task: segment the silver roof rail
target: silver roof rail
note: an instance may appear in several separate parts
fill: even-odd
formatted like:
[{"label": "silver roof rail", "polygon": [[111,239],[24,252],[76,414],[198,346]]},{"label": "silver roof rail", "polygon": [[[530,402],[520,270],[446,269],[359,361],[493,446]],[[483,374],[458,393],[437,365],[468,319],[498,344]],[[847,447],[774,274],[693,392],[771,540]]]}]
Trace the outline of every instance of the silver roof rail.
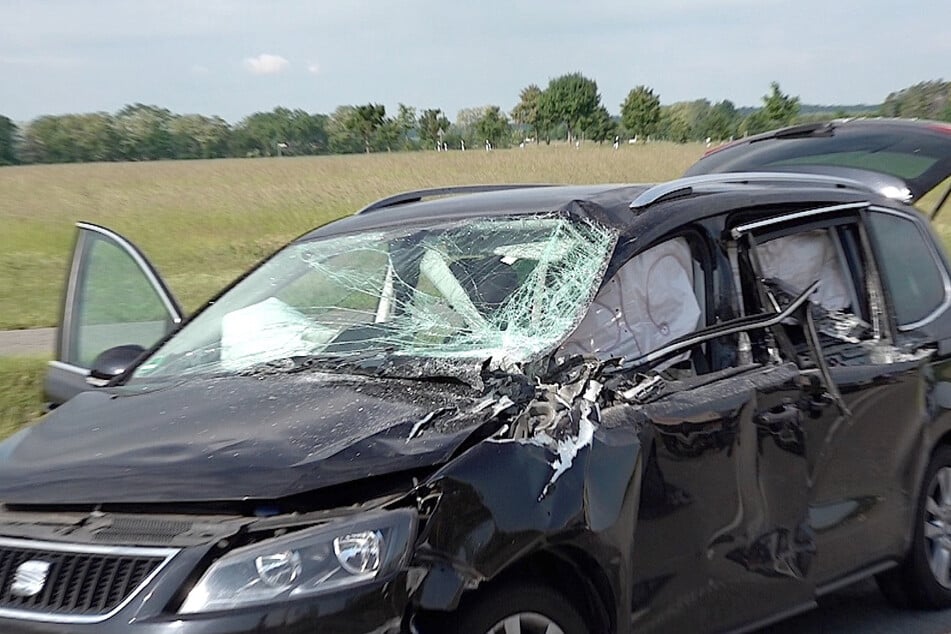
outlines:
[{"label": "silver roof rail", "polygon": [[533,188],[550,187],[550,184],[482,184],[480,185],[465,185],[423,189],[405,192],[376,201],[357,211],[355,215],[367,213],[414,202],[419,202],[425,198],[486,192]]},{"label": "silver roof rail", "polygon": [[882,193],[857,180],[816,174],[787,172],[736,172],[734,173],[716,173],[685,177],[651,187],[639,195],[630,205],[630,209],[642,209],[666,198],[690,195],[696,186],[714,184],[741,184],[756,183],[799,184],[815,184],[854,189],[880,194]]}]

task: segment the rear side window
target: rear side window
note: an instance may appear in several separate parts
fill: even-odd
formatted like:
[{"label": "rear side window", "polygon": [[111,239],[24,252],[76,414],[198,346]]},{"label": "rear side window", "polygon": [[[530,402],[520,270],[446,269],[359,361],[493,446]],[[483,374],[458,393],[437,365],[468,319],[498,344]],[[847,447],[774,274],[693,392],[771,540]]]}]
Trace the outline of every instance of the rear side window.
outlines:
[{"label": "rear side window", "polygon": [[869,215],[870,224],[879,251],[879,265],[894,306],[898,326],[913,326],[930,316],[942,306],[946,298],[945,278],[929,238],[914,222],[900,216],[879,212],[874,212]]}]

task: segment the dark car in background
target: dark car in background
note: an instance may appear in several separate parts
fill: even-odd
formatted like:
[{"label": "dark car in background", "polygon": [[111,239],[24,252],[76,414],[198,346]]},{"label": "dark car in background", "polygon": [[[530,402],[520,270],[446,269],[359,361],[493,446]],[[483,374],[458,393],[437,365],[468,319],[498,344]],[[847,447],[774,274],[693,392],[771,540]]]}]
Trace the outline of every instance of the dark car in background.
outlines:
[{"label": "dark car in background", "polygon": [[872,575],[898,604],[933,608],[951,605],[951,281],[946,254],[915,203],[951,175],[951,127],[925,122],[859,121],[792,128],[711,151],[685,178],[659,185],[471,186],[412,192],[384,200],[296,239],[187,319],[142,253],[109,229],[81,222],[66,289],[57,355],[46,381],[53,412],[0,445],[0,631],[9,633],[466,632],[745,632],[812,607],[821,595]]}]

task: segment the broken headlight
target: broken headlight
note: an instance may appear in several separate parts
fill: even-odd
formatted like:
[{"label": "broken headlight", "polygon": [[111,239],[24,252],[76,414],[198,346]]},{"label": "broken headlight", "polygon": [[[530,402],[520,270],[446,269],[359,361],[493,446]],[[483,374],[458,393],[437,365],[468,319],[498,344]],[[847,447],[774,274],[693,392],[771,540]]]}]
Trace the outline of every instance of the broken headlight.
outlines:
[{"label": "broken headlight", "polygon": [[195,613],[230,609],[309,596],[381,578],[399,568],[407,558],[416,522],[416,515],[407,509],[366,514],[356,518],[302,530],[233,550],[214,562],[189,593],[179,610],[180,613]]}]

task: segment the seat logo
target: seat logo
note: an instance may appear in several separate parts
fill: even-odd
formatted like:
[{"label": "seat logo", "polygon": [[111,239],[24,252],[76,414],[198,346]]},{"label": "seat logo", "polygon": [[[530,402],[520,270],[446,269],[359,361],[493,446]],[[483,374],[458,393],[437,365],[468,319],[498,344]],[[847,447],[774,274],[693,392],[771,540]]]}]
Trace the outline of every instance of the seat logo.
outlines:
[{"label": "seat logo", "polygon": [[18,566],[14,575],[13,581],[10,587],[10,593],[15,596],[27,598],[35,596],[41,592],[46,582],[51,564],[48,562],[37,560],[30,560]]}]

